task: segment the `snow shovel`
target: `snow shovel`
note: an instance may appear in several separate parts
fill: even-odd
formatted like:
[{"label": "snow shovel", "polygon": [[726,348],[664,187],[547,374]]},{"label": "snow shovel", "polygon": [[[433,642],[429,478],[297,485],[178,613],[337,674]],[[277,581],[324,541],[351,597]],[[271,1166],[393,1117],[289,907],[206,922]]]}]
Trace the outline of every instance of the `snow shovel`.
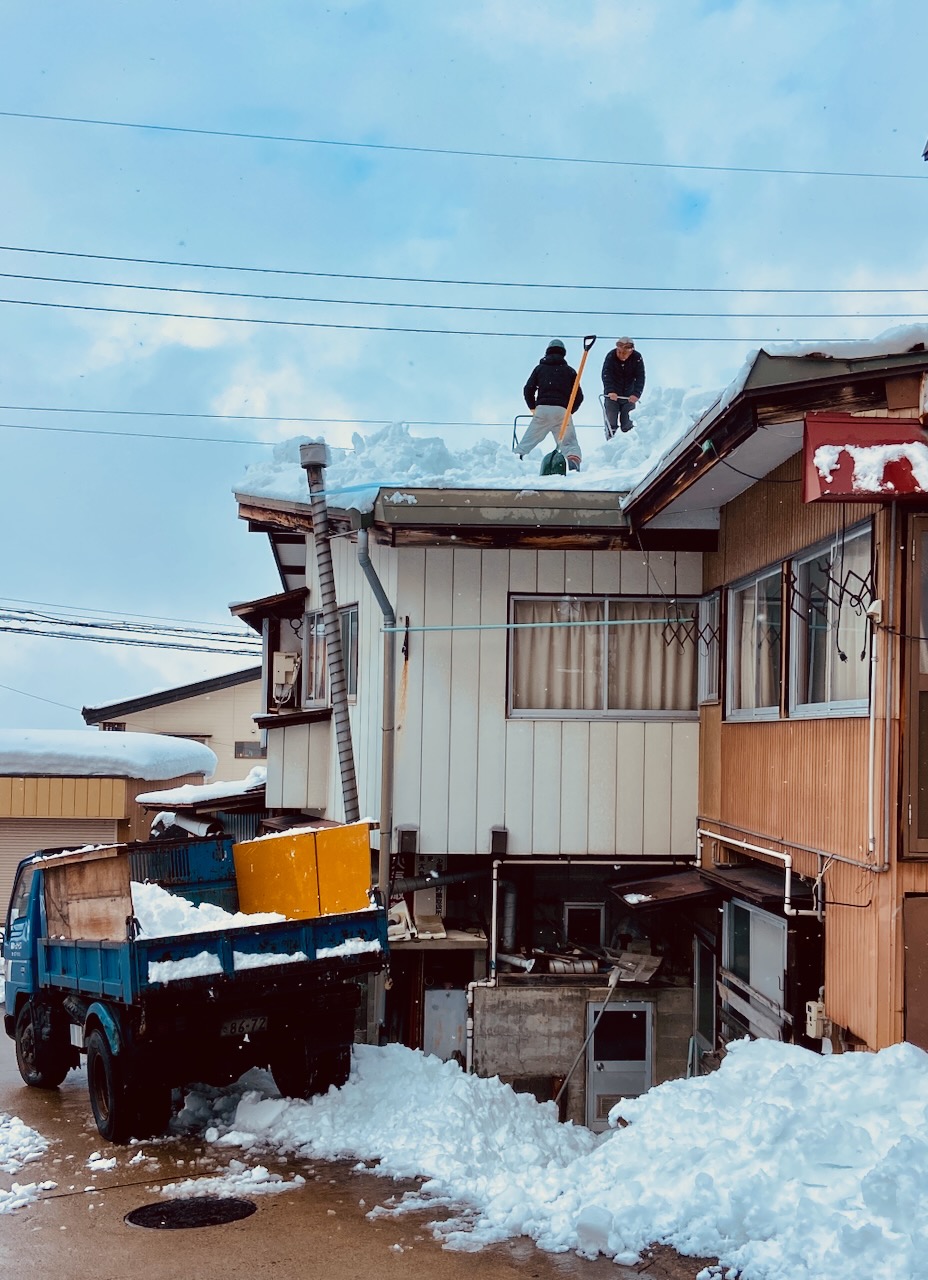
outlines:
[{"label": "snow shovel", "polygon": [[560,447],[567,429],[587,357],[589,351],[596,341],[596,335],[588,335],[583,338],[583,353],[570,395],[554,450],[545,456],[542,461],[540,472],[541,476],[552,475],[567,475],[567,461]]}]

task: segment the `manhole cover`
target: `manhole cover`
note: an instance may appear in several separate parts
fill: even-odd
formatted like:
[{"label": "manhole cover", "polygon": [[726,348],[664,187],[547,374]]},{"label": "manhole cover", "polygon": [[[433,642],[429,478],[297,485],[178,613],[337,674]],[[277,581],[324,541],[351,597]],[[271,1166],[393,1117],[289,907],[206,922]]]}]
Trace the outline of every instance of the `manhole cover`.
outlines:
[{"label": "manhole cover", "polygon": [[255,1212],[256,1206],[253,1202],[239,1198],[206,1196],[187,1199],[174,1199],[141,1206],[124,1216],[128,1224],[155,1229],[182,1229],[206,1227],[235,1221],[246,1218]]}]

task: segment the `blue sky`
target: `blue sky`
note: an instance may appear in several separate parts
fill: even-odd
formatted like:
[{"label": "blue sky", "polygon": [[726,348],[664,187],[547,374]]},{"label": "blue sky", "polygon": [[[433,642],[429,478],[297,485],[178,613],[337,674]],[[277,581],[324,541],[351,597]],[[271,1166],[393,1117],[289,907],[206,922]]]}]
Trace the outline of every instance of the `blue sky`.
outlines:
[{"label": "blue sky", "polygon": [[[56,3],[3,5],[0,111],[315,139],[318,145],[0,116],[0,272],[162,287],[295,295],[338,302],[264,301],[0,278],[0,299],[204,315],[565,337],[575,359],[581,333],[635,334],[653,387],[710,388],[728,383],[758,339],[870,337],[902,320],[859,317],[858,311],[920,313],[928,292],[880,295],[647,292],[656,289],[910,289],[928,285],[928,166],[920,159],[928,129],[924,90],[925,5],[864,0],[646,0],[496,0],[460,6],[418,0],[266,3]],[[345,444],[365,420],[486,424],[412,429],[463,449],[485,436],[508,440],[524,380],[544,347],[544,337],[482,337],[172,319],[20,305],[0,302],[0,401],[0,421],[34,429],[2,429],[2,599],[202,621],[226,621],[228,602],[271,593],[278,585],[265,541],[238,522],[231,489],[270,443],[303,431]],[[215,658],[0,634],[0,725],[77,728],[79,709],[244,664]],[[37,254],[24,249],[306,272],[493,282],[479,287],[238,272]],[[102,410],[324,418],[331,425],[106,415]],[[603,345],[589,367],[580,434],[598,432],[597,376]],[[533,309],[539,313],[398,309],[372,302]],[[393,146],[561,158],[520,160],[404,151]],[[142,431],[235,440],[234,445],[142,439]],[[899,179],[829,177],[769,170],[841,171],[910,175]],[[501,287],[505,285],[611,285],[610,290]],[[709,319],[629,313],[711,311]],[[121,430],[139,438],[77,434]]]}]

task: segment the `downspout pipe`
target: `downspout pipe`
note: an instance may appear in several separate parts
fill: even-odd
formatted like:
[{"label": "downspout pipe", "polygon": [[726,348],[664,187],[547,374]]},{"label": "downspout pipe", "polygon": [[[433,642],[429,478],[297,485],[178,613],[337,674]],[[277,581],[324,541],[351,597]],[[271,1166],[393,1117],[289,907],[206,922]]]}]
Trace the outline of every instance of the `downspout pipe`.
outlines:
[{"label": "downspout pipe", "polygon": [[386,904],[390,900],[390,867],[392,850],[395,743],[395,683],[396,615],[370,559],[368,526],[364,525],[357,531],[357,559],[383,615],[384,625],[383,684],[380,821],[378,869],[378,887]]},{"label": "downspout pipe", "polygon": [[477,987],[497,987],[497,939],[498,917],[499,877],[500,860],[494,860],[492,867],[489,976],[485,979],[472,981],[467,984],[467,998],[465,1070],[469,1074],[474,1072],[474,992]]},{"label": "downspout pipe", "polygon": [[322,609],[325,628],[328,675],[341,779],[345,822],[358,822],[360,814],[341,640],[341,628],[335,590],[324,481],[324,470],[328,461],[327,447],[323,441],[300,445],[300,462],[306,473],[310,493],[312,522]]}]

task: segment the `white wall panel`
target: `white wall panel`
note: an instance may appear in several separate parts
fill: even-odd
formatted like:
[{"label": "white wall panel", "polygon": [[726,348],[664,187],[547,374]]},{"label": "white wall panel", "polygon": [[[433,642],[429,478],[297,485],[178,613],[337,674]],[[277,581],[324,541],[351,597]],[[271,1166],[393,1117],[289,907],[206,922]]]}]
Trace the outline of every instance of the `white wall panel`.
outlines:
[{"label": "white wall panel", "polygon": [[671,798],[673,789],[672,768],[672,743],[673,725],[668,722],[650,722],[645,725],[644,740],[644,777],[643,781],[644,815],[643,852],[650,854],[666,853],[670,849],[671,835]]},{"label": "white wall panel", "polygon": [[646,725],[641,722],[620,721],[616,723],[616,840],[617,852],[625,854],[635,854],[643,851],[644,829],[644,795],[645,763],[644,748]]},{"label": "white wall panel", "polygon": [[590,853],[610,855],[618,849],[616,820],[618,796],[617,789],[617,726],[615,722],[594,722],[589,727],[589,792],[588,847]]},{"label": "white wall panel", "polygon": [[[450,733],[449,745],[450,786],[448,810],[448,849],[474,852],[477,846],[476,809],[478,754],[478,691],[481,681],[480,655],[480,632],[475,629],[463,629],[452,633],[451,644]],[[454,552],[451,615],[452,624],[464,628],[476,628],[480,621],[481,581],[481,551],[474,549],[463,549]]]},{"label": "white wall panel", "polygon": [[562,726],[561,721],[537,721],[535,725],[534,742],[534,767],[532,801],[532,847],[534,851],[556,853],[560,851],[560,829],[563,785]]},{"label": "white wall panel", "polygon": [[505,825],[506,791],[506,722],[508,633],[503,627],[491,625],[506,623],[510,552],[502,550],[487,550],[482,553],[481,566],[480,622],[490,628],[479,632],[479,665],[480,677],[475,697],[477,710],[476,851],[489,852],[490,828]]},{"label": "white wall panel", "polygon": [[560,853],[589,849],[590,767],[590,734],[591,726],[588,722],[566,721],[562,725],[561,746],[562,756],[560,770],[561,788]]},{"label": "white wall panel", "polygon": [[[450,630],[435,630],[423,634],[422,659],[426,676],[423,699],[422,722],[423,749],[421,759],[421,822],[420,849],[425,852],[447,850],[450,777],[449,753],[451,726],[451,664],[452,638]],[[450,548],[434,548],[427,553],[425,568],[425,618],[427,627],[449,627],[452,621],[452,595],[455,551]]]}]

